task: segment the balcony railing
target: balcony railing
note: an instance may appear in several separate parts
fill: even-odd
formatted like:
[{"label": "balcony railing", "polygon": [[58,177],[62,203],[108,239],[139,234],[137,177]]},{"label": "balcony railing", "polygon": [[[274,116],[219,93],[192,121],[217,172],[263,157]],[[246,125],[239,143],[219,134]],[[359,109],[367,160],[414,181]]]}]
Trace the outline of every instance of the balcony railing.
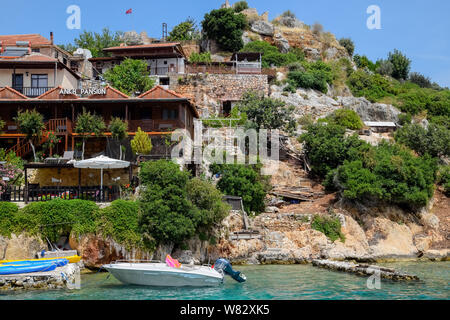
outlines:
[{"label": "balcony railing", "polygon": [[37,97],[54,88],[52,87],[21,87],[13,86],[13,89],[28,97],[33,98]]}]

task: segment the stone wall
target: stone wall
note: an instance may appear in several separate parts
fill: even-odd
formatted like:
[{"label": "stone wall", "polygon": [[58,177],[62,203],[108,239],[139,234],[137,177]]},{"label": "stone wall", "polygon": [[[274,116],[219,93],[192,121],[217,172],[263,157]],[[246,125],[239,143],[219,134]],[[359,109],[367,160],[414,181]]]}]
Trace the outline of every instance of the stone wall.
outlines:
[{"label": "stone wall", "polygon": [[188,74],[184,75],[172,75],[170,81],[170,89],[193,100],[198,109],[202,117],[218,115],[221,109],[222,101],[236,101],[240,100],[245,92],[252,90],[269,95],[269,89],[268,76],[259,74],[258,75],[238,74]]}]

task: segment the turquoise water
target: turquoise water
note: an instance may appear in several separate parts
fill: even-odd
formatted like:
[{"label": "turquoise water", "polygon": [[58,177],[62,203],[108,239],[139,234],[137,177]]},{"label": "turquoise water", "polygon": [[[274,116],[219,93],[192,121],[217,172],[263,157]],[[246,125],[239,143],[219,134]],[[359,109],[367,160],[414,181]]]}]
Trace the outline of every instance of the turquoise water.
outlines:
[{"label": "turquoise water", "polygon": [[417,282],[397,282],[382,280],[380,290],[368,289],[366,283],[368,278],[339,272],[335,272],[316,268],[310,265],[300,265],[280,266],[276,265],[260,266],[236,266],[235,269],[242,271],[247,277],[248,281],[242,285],[236,282],[228,277],[224,285],[213,288],[155,288],[123,285],[107,273],[88,274],[82,276],[82,289],[78,290],[29,292],[8,294],[0,293],[0,300],[16,299],[25,300],[170,300],[207,300],[212,299],[221,300],[276,299],[280,300],[309,299],[445,299],[450,299],[450,262],[411,262],[401,263],[382,264],[400,270],[418,275],[423,281]]}]

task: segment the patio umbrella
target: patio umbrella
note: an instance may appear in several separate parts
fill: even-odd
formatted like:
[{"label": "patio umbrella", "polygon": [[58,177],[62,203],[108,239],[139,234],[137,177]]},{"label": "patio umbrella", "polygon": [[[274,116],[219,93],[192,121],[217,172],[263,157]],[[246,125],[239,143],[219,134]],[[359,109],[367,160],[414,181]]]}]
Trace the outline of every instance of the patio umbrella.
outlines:
[{"label": "patio umbrella", "polygon": [[[79,161],[74,162],[74,167],[84,169],[101,169],[101,191],[103,191],[103,169],[118,169],[127,168],[130,166],[130,162],[114,159],[104,156],[100,156],[95,158]],[[101,192],[101,193],[103,197],[103,192]]]}]

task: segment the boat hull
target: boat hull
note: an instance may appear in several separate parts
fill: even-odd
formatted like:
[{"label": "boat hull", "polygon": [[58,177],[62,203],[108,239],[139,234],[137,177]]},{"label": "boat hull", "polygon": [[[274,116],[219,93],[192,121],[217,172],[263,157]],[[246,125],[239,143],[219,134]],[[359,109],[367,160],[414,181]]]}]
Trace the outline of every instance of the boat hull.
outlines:
[{"label": "boat hull", "polygon": [[65,257],[47,258],[38,259],[24,260],[0,260],[0,264],[16,262],[32,261],[33,262],[45,262],[51,260],[67,259],[71,264],[80,262],[81,258],[80,256],[68,256],[70,257]]},{"label": "boat hull", "polygon": [[144,286],[167,287],[206,287],[217,286],[223,283],[223,275],[222,275],[213,269],[208,267],[199,267],[191,268],[183,267],[179,269],[168,267],[164,264],[113,264],[111,265],[105,265],[104,268],[120,281],[125,284],[139,285]]},{"label": "boat hull", "polygon": [[23,265],[12,265],[4,266],[0,267],[0,275],[8,275],[23,274],[39,272],[46,272],[53,271],[56,269],[57,265],[54,263],[47,263],[43,264]]}]

